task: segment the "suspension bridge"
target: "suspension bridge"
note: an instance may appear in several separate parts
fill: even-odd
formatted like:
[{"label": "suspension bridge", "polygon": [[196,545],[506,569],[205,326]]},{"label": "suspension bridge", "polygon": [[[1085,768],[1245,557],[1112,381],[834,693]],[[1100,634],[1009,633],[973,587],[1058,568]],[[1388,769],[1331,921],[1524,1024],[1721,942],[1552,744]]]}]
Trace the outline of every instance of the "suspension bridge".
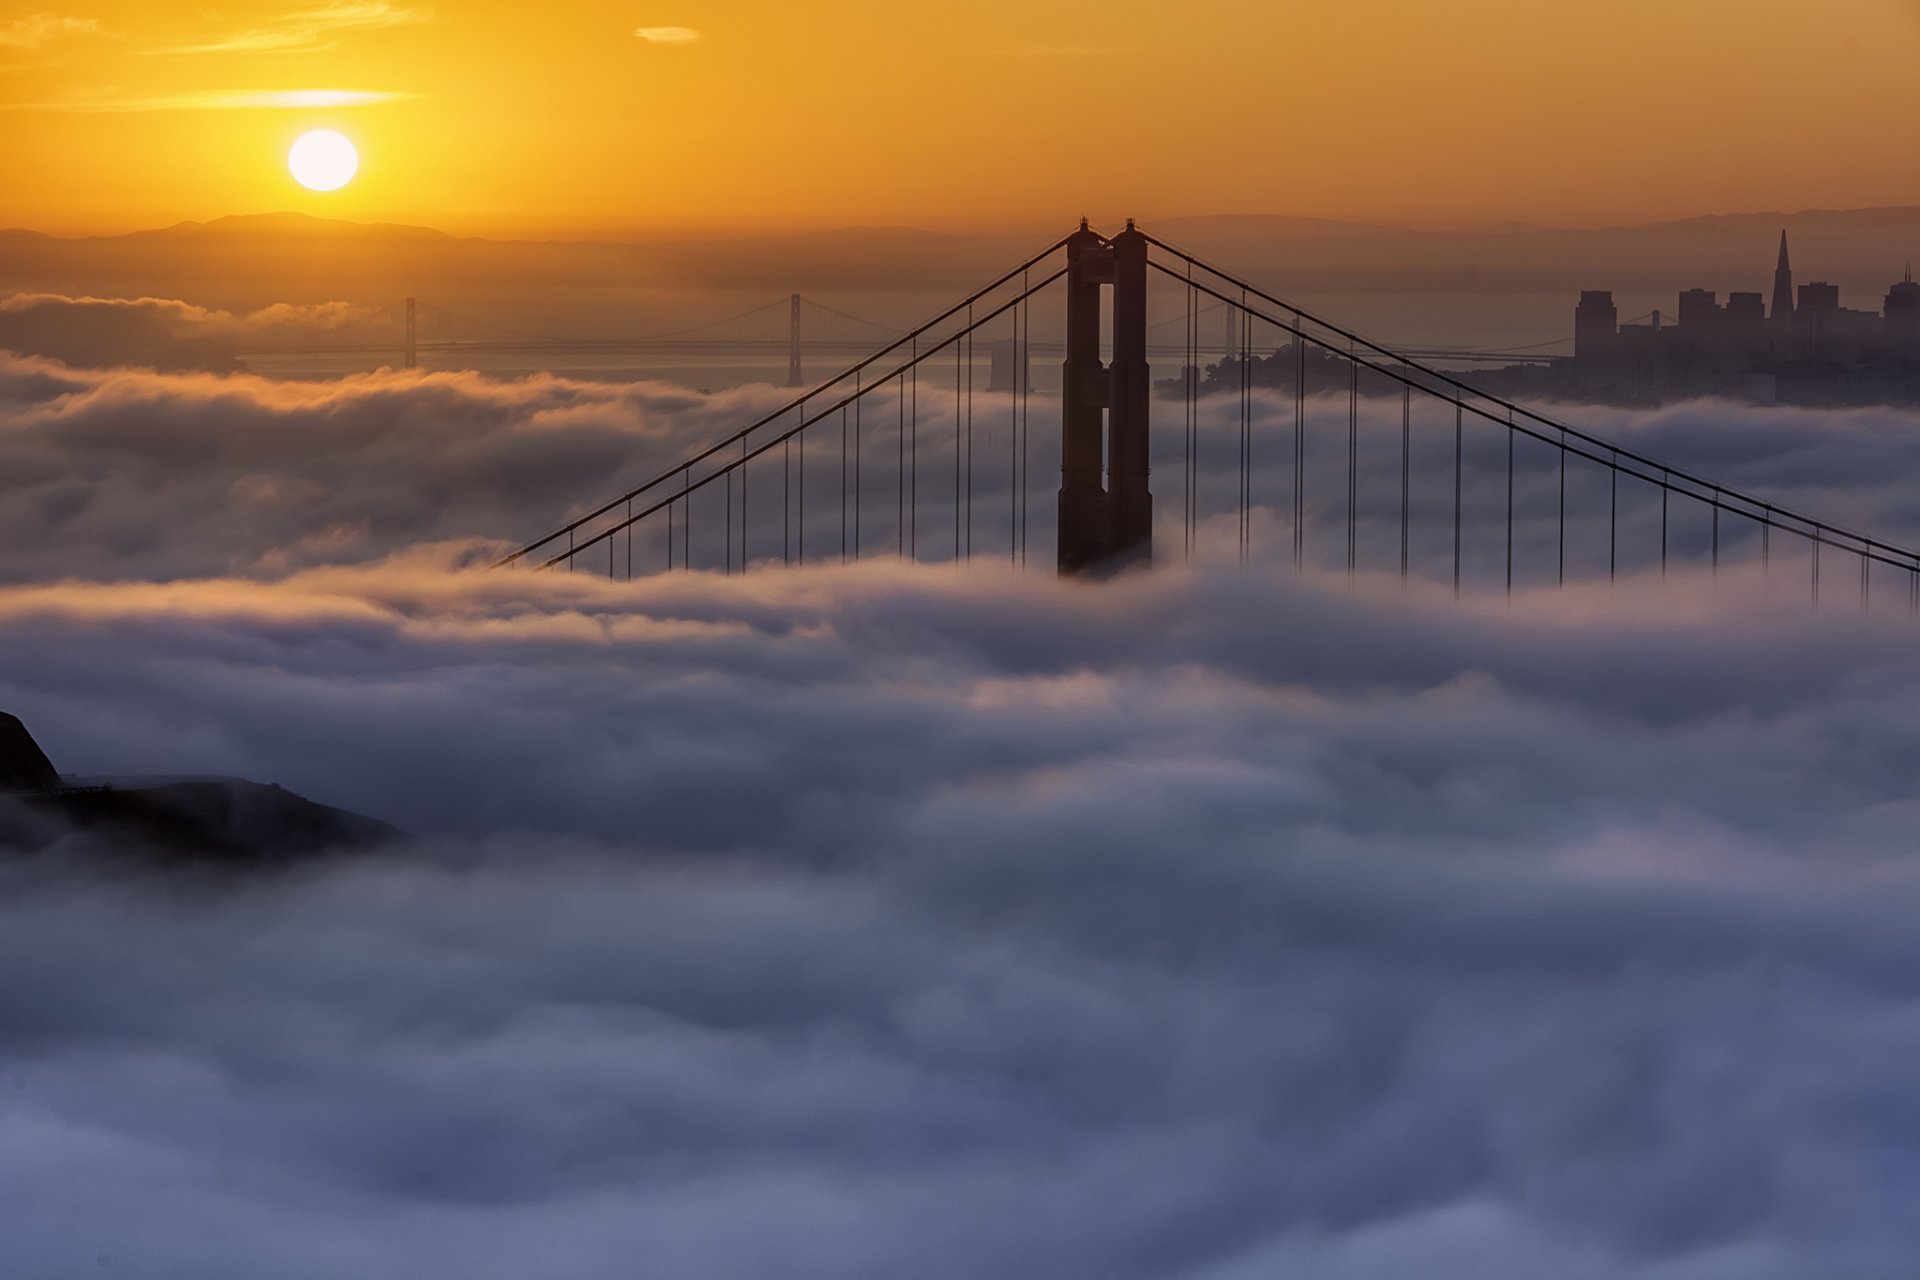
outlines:
[{"label": "suspension bridge", "polygon": [[[1920,553],[1748,493],[1476,388],[1415,352],[1393,350],[1134,227],[1107,237],[1085,224],[936,315],[703,449],[657,470],[646,482],[581,509],[495,565],[590,569],[618,578],[690,569],[734,573],[827,558],[852,561],[875,555],[955,562],[993,555],[1023,565],[1037,536],[1061,575],[1100,575],[1153,560],[1209,554],[1290,556],[1295,565],[1426,577],[1493,589],[1661,571],[1677,563],[1799,582],[1816,602],[1837,592],[1920,612]],[[979,387],[977,347],[1015,353],[1015,368]],[[1031,371],[1038,352],[1061,353],[1058,390],[1039,392]],[[1170,346],[1178,356],[1174,377],[1152,380],[1149,356]],[[1033,462],[1058,453],[1059,479],[1035,480]]]}]

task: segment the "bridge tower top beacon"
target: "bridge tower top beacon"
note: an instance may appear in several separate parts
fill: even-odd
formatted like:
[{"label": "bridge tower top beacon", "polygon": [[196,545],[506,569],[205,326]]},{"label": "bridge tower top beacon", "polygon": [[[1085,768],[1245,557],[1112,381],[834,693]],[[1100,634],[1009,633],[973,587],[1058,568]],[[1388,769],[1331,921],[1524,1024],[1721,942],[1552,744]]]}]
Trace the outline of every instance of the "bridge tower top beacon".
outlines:
[{"label": "bridge tower top beacon", "polygon": [[[1062,461],[1058,519],[1058,571],[1063,575],[1100,574],[1150,562],[1152,551],[1152,500],[1149,488],[1149,412],[1151,386],[1147,355],[1147,239],[1128,222],[1126,230],[1109,240],[1092,231],[1084,220],[1066,242],[1066,327],[1062,390]],[[1111,364],[1101,359],[1102,312],[1108,304],[1103,287],[1111,285]]]}]

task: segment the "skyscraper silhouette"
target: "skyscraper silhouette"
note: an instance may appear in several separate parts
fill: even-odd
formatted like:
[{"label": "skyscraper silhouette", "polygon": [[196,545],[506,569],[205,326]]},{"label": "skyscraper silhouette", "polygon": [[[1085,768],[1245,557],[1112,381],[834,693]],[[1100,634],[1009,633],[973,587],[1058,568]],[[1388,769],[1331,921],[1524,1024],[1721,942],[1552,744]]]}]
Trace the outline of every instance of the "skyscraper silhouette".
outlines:
[{"label": "skyscraper silhouette", "polygon": [[1790,337],[1794,309],[1792,275],[1789,262],[1787,232],[1783,229],[1781,235],[1780,246],[1773,293],[1772,309],[1769,318],[1776,333],[1783,339]]}]

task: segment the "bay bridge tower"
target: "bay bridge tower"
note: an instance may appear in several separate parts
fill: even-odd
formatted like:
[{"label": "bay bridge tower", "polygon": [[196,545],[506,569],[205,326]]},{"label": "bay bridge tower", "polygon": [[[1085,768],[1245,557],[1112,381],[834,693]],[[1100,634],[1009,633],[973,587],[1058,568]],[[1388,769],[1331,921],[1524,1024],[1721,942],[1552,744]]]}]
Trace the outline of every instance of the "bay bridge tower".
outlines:
[{"label": "bay bridge tower", "polygon": [[[1149,489],[1149,409],[1151,390],[1147,353],[1147,239],[1132,224],[1109,241],[1090,230],[1085,220],[1066,242],[1066,325],[1062,391],[1062,463],[1058,515],[1058,569],[1064,575],[1107,572],[1152,560],[1152,499]],[[1111,286],[1111,365],[1101,361],[1102,314],[1106,286]]]}]

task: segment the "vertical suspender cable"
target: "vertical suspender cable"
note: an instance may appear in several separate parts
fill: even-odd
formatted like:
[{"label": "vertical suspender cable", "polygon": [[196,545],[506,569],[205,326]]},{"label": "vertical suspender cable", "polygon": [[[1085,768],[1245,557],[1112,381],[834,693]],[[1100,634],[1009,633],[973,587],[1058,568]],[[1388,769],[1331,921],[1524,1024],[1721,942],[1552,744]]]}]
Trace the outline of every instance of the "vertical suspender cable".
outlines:
[{"label": "vertical suspender cable", "polygon": [[[842,561],[847,560],[849,551],[848,524],[849,432],[848,407],[843,406],[840,415],[842,453],[840,471],[840,547]],[[856,388],[856,404],[858,401],[858,392]]]},{"label": "vertical suspender cable", "polygon": [[964,352],[965,330],[954,337],[955,367],[954,412],[954,557],[956,562],[962,558],[962,477],[963,451],[962,365]]},{"label": "vertical suspender cable", "polygon": [[1719,547],[1720,501],[1721,492],[1717,488],[1713,490],[1713,498],[1711,510],[1711,537],[1710,570],[1711,576],[1717,577]]},{"label": "vertical suspender cable", "polygon": [[1400,518],[1400,572],[1403,582],[1407,579],[1409,572],[1410,466],[1411,384],[1403,385],[1402,462]]},{"label": "vertical suspender cable", "polygon": [[1661,486],[1661,575],[1666,576],[1668,559],[1668,518],[1670,491],[1670,474],[1663,466]]},{"label": "vertical suspender cable", "polygon": [[1194,349],[1194,265],[1187,263],[1187,326],[1181,330],[1181,551],[1190,561],[1194,556],[1194,365],[1191,354]]},{"label": "vertical suspender cable", "polygon": [[897,445],[898,449],[896,490],[897,496],[897,519],[896,542],[898,554],[906,556],[906,421],[907,399],[905,382],[901,379],[896,386],[898,421]]},{"label": "vertical suspender cable", "polygon": [[971,561],[973,557],[973,362],[977,356],[973,342],[973,308],[968,306],[968,329],[966,333],[966,558]]},{"label": "vertical suspender cable", "polygon": [[1511,595],[1513,580],[1514,468],[1515,433],[1512,424],[1512,415],[1509,409],[1507,443],[1507,469],[1505,575],[1506,579],[1505,587],[1507,595]]},{"label": "vertical suspender cable", "polygon": [[[1251,552],[1253,469],[1252,447],[1253,435],[1253,412],[1251,396],[1254,384],[1252,363],[1254,315],[1242,305],[1242,361],[1244,389],[1243,396],[1243,448],[1244,452],[1243,481],[1245,492],[1243,496],[1243,559]],[[1244,305],[1247,291],[1242,289],[1242,300]]]},{"label": "vertical suspender cable", "polygon": [[[1024,349],[1018,353],[1018,366],[1016,376],[1019,381],[1021,450],[1020,502],[1020,564],[1026,564],[1030,477],[1030,350]],[[1021,308],[1025,338],[1029,348],[1031,341],[1030,290],[1028,272],[1022,271],[1023,294]]]},{"label": "vertical suspender cable", "polygon": [[917,406],[917,338],[913,345],[914,365],[909,374],[911,403],[908,418],[908,456],[909,460],[908,483],[908,553],[911,558],[917,558],[917,429],[918,425]]},{"label": "vertical suspender cable", "polygon": [[1305,417],[1304,408],[1306,385],[1306,355],[1301,314],[1296,310],[1293,314],[1293,329],[1295,356],[1294,500],[1293,505],[1294,541],[1294,557],[1296,570],[1303,566],[1304,552],[1305,449],[1304,440]]},{"label": "vertical suspender cable", "polygon": [[1558,555],[1558,583],[1563,586],[1565,579],[1566,498],[1566,441],[1564,428],[1560,433],[1559,472]]},{"label": "vertical suspender cable", "polygon": [[1007,362],[1014,371],[1014,383],[1006,398],[1006,563],[1013,564],[1020,562],[1020,370],[1021,364],[1020,325],[1020,310],[1017,306],[1010,314],[1014,323],[1014,358]]},{"label": "vertical suspender cable", "polygon": [[1462,435],[1463,407],[1457,396],[1454,400],[1456,408],[1456,418],[1454,440],[1453,560],[1453,585],[1455,597],[1459,595],[1461,586],[1462,552],[1462,515],[1463,469]]},{"label": "vertical suspender cable", "polygon": [[1617,490],[1618,468],[1617,449],[1610,452],[1609,478],[1610,482],[1609,507],[1609,580],[1614,581],[1617,575]]},{"label": "vertical suspender cable", "polygon": [[1350,340],[1349,346],[1350,386],[1347,481],[1347,568],[1350,575],[1355,572],[1357,561],[1357,438],[1359,366]]}]

